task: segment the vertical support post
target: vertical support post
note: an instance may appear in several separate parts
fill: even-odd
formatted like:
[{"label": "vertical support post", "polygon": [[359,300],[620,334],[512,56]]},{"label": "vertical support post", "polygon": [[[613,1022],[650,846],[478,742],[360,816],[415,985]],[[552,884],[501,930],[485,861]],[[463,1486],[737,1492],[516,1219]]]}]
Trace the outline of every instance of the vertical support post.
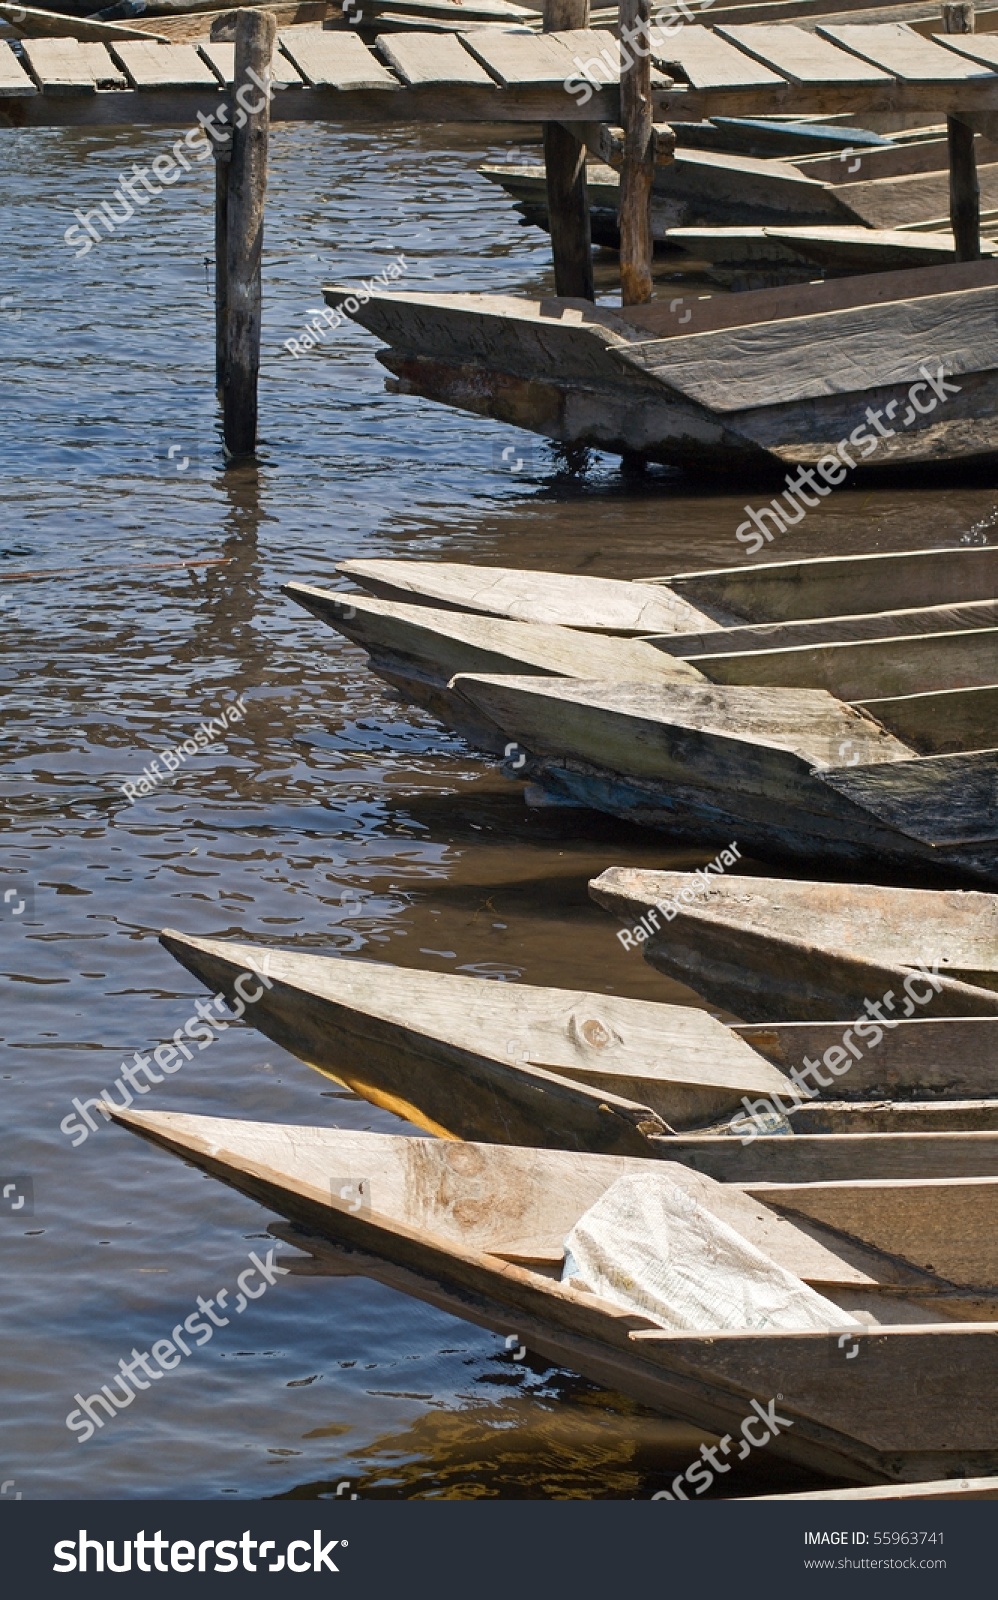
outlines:
[{"label": "vertical support post", "polygon": [[231,133],[226,131],[224,136],[213,140],[213,153],[215,164],[215,207],[214,230],[215,265],[215,329],[216,351],[215,371],[216,393],[221,403],[225,371],[228,306],[228,215],[229,166],[231,158]]},{"label": "vertical support post", "polygon": [[621,167],[619,213],[621,291],[622,305],[646,303],[652,296],[652,246],[650,208],[655,163],[649,27],[650,0],[620,0],[621,71],[620,88],[621,118],[624,134],[623,163]]},{"label": "vertical support post", "polygon": [[226,452],[231,460],[254,455],[257,437],[257,391],[259,370],[262,302],[261,275],[270,114],[270,74],[276,31],[274,12],[245,9],[239,11],[235,40],[235,68],[230,115],[232,122],[232,148],[228,170],[226,216],[225,350],[222,380],[223,432]]},{"label": "vertical support post", "polygon": [[[950,178],[950,213],[957,258],[960,262],[980,259],[980,196],[974,140],[974,130],[956,116],[947,116],[947,124]],[[957,0],[943,6],[943,24],[945,34],[969,34],[975,31],[974,5],[968,0]]]},{"label": "vertical support post", "polygon": [[[594,300],[590,209],[586,184],[585,145],[560,123],[544,123],[543,129],[548,211],[556,291],[557,295]],[[543,28],[545,32],[589,27],[590,0],[545,0]]]}]

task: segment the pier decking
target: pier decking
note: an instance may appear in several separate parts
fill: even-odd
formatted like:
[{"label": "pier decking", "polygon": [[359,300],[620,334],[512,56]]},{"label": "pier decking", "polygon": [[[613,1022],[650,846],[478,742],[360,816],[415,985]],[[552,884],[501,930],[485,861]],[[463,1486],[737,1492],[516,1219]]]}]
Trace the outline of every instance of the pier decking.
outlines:
[{"label": "pier decking", "polygon": [[[619,45],[612,32],[591,28],[539,34],[482,28],[465,32],[389,33],[368,46],[353,30],[300,26],[279,31],[271,115],[273,121],[390,122],[437,121],[614,123],[620,119],[619,70]],[[998,118],[998,37],[991,35],[919,35],[900,23],[830,24],[810,32],[794,23],[721,26],[687,25],[653,49],[652,96],[656,121],[689,121],[713,115],[921,112]],[[0,41],[0,126],[185,125],[215,111],[231,75],[231,50],[220,44],[164,44],[131,40],[88,43],[68,39],[24,41],[22,59],[8,42]],[[587,64],[595,83],[580,72]]]}]

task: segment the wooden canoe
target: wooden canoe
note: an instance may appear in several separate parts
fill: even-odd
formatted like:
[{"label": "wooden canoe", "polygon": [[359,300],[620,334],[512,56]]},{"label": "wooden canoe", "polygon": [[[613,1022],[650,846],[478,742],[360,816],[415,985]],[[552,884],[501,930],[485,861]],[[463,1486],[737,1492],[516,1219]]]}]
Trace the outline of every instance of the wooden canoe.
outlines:
[{"label": "wooden canoe", "polygon": [[[115,1111],[115,1120],[287,1218],[293,1228],[278,1230],[336,1273],[358,1271],[504,1335],[512,1327],[528,1349],[666,1413],[723,1435],[739,1428],[753,1395],[765,1406],[776,1395],[788,1424],[768,1446],[791,1461],[851,1482],[981,1476],[998,1470],[998,1422],[987,1398],[998,1384],[998,1235],[992,1223],[998,1179],[791,1185],[720,1185],[675,1163],[650,1165],[637,1159],[235,1121],[178,1114]],[[673,1180],[673,1194],[721,1219],[777,1265],[833,1303],[828,1331],[665,1331],[661,1323],[561,1281],[568,1232],[618,1179],[651,1171]],[[844,1345],[858,1353],[846,1368]]]},{"label": "wooden canoe", "polygon": [[[916,615],[930,621],[934,608],[993,602],[998,592],[998,546],[967,546],[742,565],[638,580],[621,580],[478,564],[391,558],[348,559],[337,564],[337,571],[379,598],[601,632],[628,635],[683,635],[694,654],[704,634],[730,628],[751,629],[761,648],[773,637],[783,644],[825,642],[836,637],[882,637],[894,633],[943,630],[913,622]],[[789,623],[803,623],[814,632],[778,634]],[[869,632],[844,635],[847,617]]]},{"label": "wooden canoe", "polygon": [[927,871],[937,881],[998,884],[998,815],[994,804],[998,751],[989,749],[919,757],[865,712],[821,690],[717,686],[705,683],[595,682],[567,678],[467,675],[454,678],[448,691],[467,700],[474,714],[499,731],[507,758],[516,753],[511,776],[530,780],[539,798],[601,811],[665,831],[677,841],[720,846],[737,839],[743,851],[762,860],[823,861],[842,865]]},{"label": "wooden canoe", "polygon": [[[794,291],[781,311],[773,311],[771,289],[762,308],[749,293],[730,297],[735,324],[700,330],[692,304],[690,320],[649,338],[630,311],[611,311],[583,301],[395,290],[355,297],[348,287],[327,287],[325,297],[387,343],[379,358],[397,380],[396,387],[573,444],[642,457],[695,471],[775,473],[788,466],[815,466],[857,433],[863,437],[847,455],[858,475],[889,467],[994,461],[994,418],[998,410],[998,326],[992,313],[998,262],[980,261],[879,276],[879,293],[863,277],[809,286],[804,314]],[[910,397],[914,385],[927,382],[923,367],[944,390],[919,389],[920,416]],[[866,413],[902,422],[874,435]]]},{"label": "wooden canoe", "polygon": [[841,1017],[860,1013],[891,990],[894,1005],[907,1005],[904,982],[923,963],[938,964],[938,991],[924,1007],[912,1005],[912,1011],[931,1016],[998,1016],[998,895],[976,892],[944,892],[882,886],[714,875],[705,891],[683,900],[693,881],[688,874],[612,868],[590,883],[591,897],[626,924],[634,924],[653,905],[664,900],[675,912],[663,928],[642,942],[643,953],[653,965],[690,985],[711,1003],[723,1006],[750,1022]]},{"label": "wooden canoe", "polygon": [[[827,619],[828,631],[840,620],[845,637],[819,645],[822,626],[815,624],[810,645],[799,642],[810,630],[802,623],[767,635],[759,648],[750,633],[748,650],[731,649],[728,631],[637,638],[593,635],[555,625],[518,622],[471,612],[443,611],[292,583],[282,591],[367,652],[373,669],[408,699],[422,705],[483,749],[505,753],[510,736],[450,686],[462,673],[531,673],[590,679],[597,673],[608,683],[709,684],[827,691],[840,700],[876,704],[875,717],[893,732],[896,719],[918,735],[908,747],[895,742],[894,757],[959,749],[987,749],[993,740],[994,677],[998,674],[998,626],[972,626],[998,614],[998,602],[939,608],[932,619],[919,612],[918,619],[930,628],[940,621],[971,624],[948,631],[865,637],[866,629],[890,628],[891,620]],[[959,690],[965,695],[948,723],[926,701]],[[897,627],[914,628],[913,614],[894,615]],[[907,701],[915,695],[927,697],[913,712]],[[736,630],[733,638],[744,639],[747,630]],[[699,642],[711,648],[696,654]]]},{"label": "wooden canoe", "polygon": [[[610,996],[537,988],[189,937],[167,929],[160,937],[164,947],[213,991],[233,998],[239,975],[265,967],[271,986],[246,1016],[267,1037],[368,1100],[442,1137],[678,1160],[725,1182],[773,1178],[792,1182],[874,1177],[998,1175],[998,1022],[945,1020],[933,1046],[910,1024],[906,1041],[868,1055],[855,1078],[836,1080],[836,1098],[805,1101],[788,1074],[731,1029],[702,1011]],[[808,1040],[770,1028],[768,1048],[807,1049]],[[968,1042],[984,1050],[979,1058],[938,1055]],[[756,1103],[761,1107],[751,1135],[741,1124]],[[848,1083],[852,1098],[840,1098],[838,1082]]]}]

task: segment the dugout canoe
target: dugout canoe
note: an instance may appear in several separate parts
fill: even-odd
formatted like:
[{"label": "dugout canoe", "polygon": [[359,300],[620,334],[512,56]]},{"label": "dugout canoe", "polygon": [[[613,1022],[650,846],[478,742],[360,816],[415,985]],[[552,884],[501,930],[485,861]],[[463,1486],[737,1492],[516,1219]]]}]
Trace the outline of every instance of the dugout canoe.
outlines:
[{"label": "dugout canoe", "polygon": [[[766,631],[795,622],[829,629],[828,634],[784,637],[781,643],[824,641],[848,618],[876,617],[877,633],[923,631],[905,620],[940,605],[957,606],[993,601],[998,592],[998,546],[962,546],[758,563],[631,580],[564,574],[480,564],[391,558],[346,559],[335,570],[378,598],[614,634],[635,635],[685,634],[693,641],[710,631],[751,626],[761,645],[768,641]],[[705,300],[701,316],[706,319],[713,302]]]},{"label": "dugout canoe", "polygon": [[[774,1395],[790,1425],[779,1430],[768,1447],[792,1461],[852,1482],[981,1476],[998,1471],[998,1420],[990,1401],[998,1386],[998,1234],[993,1225],[997,1179],[813,1184],[720,1185],[681,1166],[627,1158],[245,1122],[181,1114],[114,1111],[114,1119],[289,1220],[275,1231],[312,1254],[318,1270],[364,1274],[504,1335],[512,1328],[527,1349],[671,1415],[723,1435],[738,1431],[754,1395],[765,1406]],[[563,1281],[566,1237],[595,1204],[613,1205],[621,1179],[666,1186],[675,1203],[715,1227],[714,1218],[772,1265],[827,1301],[829,1328],[805,1332],[751,1331],[729,1318],[723,1331],[666,1330],[661,1320]]]},{"label": "dugout canoe", "polygon": [[673,916],[639,942],[651,965],[688,984],[711,1003],[728,1008],[748,1022],[818,1019],[860,1014],[890,990],[896,998],[905,994],[905,982],[922,962],[937,967],[934,995],[924,1009],[927,1015],[998,1016],[998,895],[973,891],[942,891],[728,875],[695,881],[687,874],[613,867],[590,883],[591,897],[626,924],[634,924],[660,901],[672,908]]},{"label": "dugout canoe", "polygon": [[998,776],[998,750],[984,749],[921,757],[857,705],[849,705],[821,690],[717,686],[705,683],[604,683],[565,678],[467,675],[452,679],[450,692],[467,700],[473,714],[500,731],[510,775],[531,782],[526,798],[598,810],[664,831],[676,841],[723,846],[732,840],[758,859],[910,871],[917,867],[938,881],[998,884],[998,814],[994,801]]},{"label": "dugout canoe", "polygon": [[397,289],[356,296],[349,287],[329,286],[324,296],[387,344],[377,356],[395,377],[395,387],[575,445],[636,456],[693,471],[777,477],[787,467],[812,469],[831,456],[836,475],[949,463],[993,465],[998,392],[998,326],[993,311],[998,261],[977,261],[812,284],[788,291],[774,308],[773,289],[728,296],[726,307],[712,311],[710,329],[699,325],[696,298],[680,313],[676,297],[652,309],[669,309],[673,324],[650,334],[640,308],[613,309],[556,297],[540,300],[484,294],[441,294]]},{"label": "dugout canoe", "polygon": [[[875,718],[894,733],[912,735],[908,754],[988,748],[994,738],[995,677],[998,672],[998,603],[991,601],[934,609],[934,615],[895,612],[884,619],[823,619],[823,624],[776,627],[758,640],[746,629],[640,637],[592,635],[558,625],[514,621],[473,612],[444,611],[290,582],[282,592],[366,651],[373,669],[407,699],[419,704],[485,750],[508,753],[509,735],[480,707],[475,712],[468,697],[455,693],[451,682],[463,673],[533,673],[627,684],[748,686],[826,691],[840,700],[875,704]],[[933,627],[946,620],[949,631],[877,635],[876,629]],[[822,632],[834,633],[837,622],[847,636],[820,643]],[[914,695],[923,697],[914,709],[909,703]]]},{"label": "dugout canoe", "polygon": [[192,937],[167,929],[159,936],[165,948],[212,991],[234,998],[241,973],[265,970],[271,985],[245,1015],[266,1037],[368,1100],[439,1136],[679,1160],[722,1180],[768,1178],[809,1181],[846,1177],[958,1176],[998,1171],[998,1021],[947,1020],[925,1039],[911,1023],[900,1041],[887,1034],[887,1050],[862,1053],[855,1075],[827,1079],[835,1088],[807,1100],[788,1073],[813,1049],[829,1050],[833,1027],[768,1029],[762,1051],[740,1033],[700,1010],[610,996],[510,984]]}]

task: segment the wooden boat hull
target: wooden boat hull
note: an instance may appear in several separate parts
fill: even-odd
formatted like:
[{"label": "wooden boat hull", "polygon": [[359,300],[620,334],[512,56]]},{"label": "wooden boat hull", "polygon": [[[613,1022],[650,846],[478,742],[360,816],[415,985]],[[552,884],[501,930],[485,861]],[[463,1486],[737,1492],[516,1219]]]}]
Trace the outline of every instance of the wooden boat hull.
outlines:
[{"label": "wooden boat hull", "polygon": [[[996,751],[907,759],[912,752],[886,734],[879,750],[857,711],[818,691],[703,689],[698,686],[585,683],[581,680],[458,676],[450,687],[500,729],[517,755],[516,775],[532,780],[543,794],[667,831],[677,840],[724,845],[733,839],[759,859],[826,860],[853,865],[921,866],[940,880],[962,878],[986,884],[998,882],[992,795],[998,763]],[[786,701],[741,702],[726,697],[787,695]],[[776,726],[783,712],[805,734]]]},{"label": "wooden boat hull", "polygon": [[[466,563],[389,558],[350,559],[337,564],[337,571],[380,599],[622,635],[657,635],[675,634],[709,647],[709,634],[738,627],[748,641],[749,629],[761,648],[771,635],[785,643],[828,642],[849,625],[865,630],[848,637],[886,637],[893,633],[947,631],[933,626],[910,626],[904,618],[931,619],[936,607],[957,608],[974,624],[964,607],[992,606],[998,593],[998,546],[959,546],[851,557],[828,557],[787,562],[743,563],[735,567],[629,581]],[[894,609],[883,610],[884,595],[889,595]],[[795,626],[808,630],[806,637],[793,631]]]},{"label": "wooden boat hull", "polygon": [[[813,1181],[844,1177],[998,1174],[998,1103],[995,1077],[982,1066],[966,1072],[976,1098],[939,1098],[939,1077],[913,1064],[906,1076],[904,1105],[836,1100],[789,1109],[800,1098],[792,1080],[715,1019],[697,1011],[611,997],[511,985],[186,937],[168,930],[160,936],[165,948],[212,990],[234,999],[241,973],[266,970],[270,985],[247,1016],[265,1036],[382,1108],[442,1137],[677,1160],[721,1180],[779,1179]],[[775,1097],[788,1108],[792,1137],[761,1135],[744,1144],[727,1124],[750,1103],[772,1104]],[[926,1071],[933,1085],[931,1101],[914,1098]],[[949,1090],[960,1080],[961,1065],[950,1063]]]},{"label": "wooden boat hull", "polygon": [[676,911],[663,934],[653,934],[641,947],[651,964],[688,984],[711,1003],[721,1005],[750,1022],[829,1019],[860,1014],[887,993],[900,998],[919,963],[938,964],[937,991],[925,1009],[925,1015],[981,1017],[998,1016],[998,901],[994,895],[727,876],[711,882],[708,893],[691,902],[682,898],[690,883],[683,875],[611,868],[589,885],[596,903],[630,923],[663,898]]},{"label": "wooden boat hull", "polygon": [[[739,1426],[753,1394],[764,1404],[777,1395],[788,1423],[768,1445],[785,1458],[852,1482],[982,1476],[998,1468],[998,1429],[992,1408],[979,1402],[998,1387],[998,1341],[990,1313],[998,1277],[993,1227],[982,1221],[995,1180],[904,1184],[686,1187],[707,1181],[675,1165],[676,1183],[738,1221],[747,1238],[765,1226],[769,1253],[842,1305],[878,1307],[873,1327],[849,1330],[860,1357],[845,1370],[839,1333],[665,1332],[639,1317],[557,1281],[569,1226],[618,1176],[641,1167],[622,1158],[520,1150],[132,1111],[115,1113],[115,1119],[283,1215],[293,1226],[278,1231],[339,1273],[358,1271],[503,1334],[512,1327],[526,1347],[676,1417],[723,1435]],[[928,1316],[926,1322],[886,1322],[889,1316]]]},{"label": "wooden boat hull", "polygon": [[[519,302],[509,297],[394,292],[370,295],[362,305],[343,287],[323,291],[330,305],[352,304],[351,316],[386,340],[391,348],[378,356],[406,389],[573,444],[638,455],[694,470],[776,472],[778,465],[813,466],[845,447],[853,472],[948,462],[993,462],[998,396],[998,332],[993,315],[995,262],[983,262],[984,281],[954,265],[949,292],[937,289],[937,269],[927,269],[926,293],[866,305],[850,303],[812,315],[751,323],[752,303],[740,306],[741,327],[688,332],[677,323],[670,336],[641,340],[633,320],[574,301]],[[917,406],[908,400],[928,361],[936,361],[935,382],[946,382],[930,405],[922,388]],[[884,424],[849,451],[858,420],[871,415],[902,421],[900,428]],[[949,329],[947,351],[933,355],[942,325]]]}]

